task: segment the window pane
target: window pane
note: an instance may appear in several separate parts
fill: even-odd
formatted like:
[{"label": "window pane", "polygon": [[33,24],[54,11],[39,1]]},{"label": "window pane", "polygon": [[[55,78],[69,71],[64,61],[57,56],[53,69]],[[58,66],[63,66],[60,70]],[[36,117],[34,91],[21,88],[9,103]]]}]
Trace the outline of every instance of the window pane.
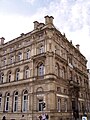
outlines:
[{"label": "window pane", "polygon": [[38,73],[40,76],[44,75],[44,65],[42,65],[44,64],[40,65],[38,69]]},{"label": "window pane", "polygon": [[26,93],[28,92],[26,91],[25,90],[23,97],[23,111],[27,111],[28,109],[28,94],[25,94]]},{"label": "window pane", "polygon": [[39,100],[39,111],[43,111],[43,100]]}]

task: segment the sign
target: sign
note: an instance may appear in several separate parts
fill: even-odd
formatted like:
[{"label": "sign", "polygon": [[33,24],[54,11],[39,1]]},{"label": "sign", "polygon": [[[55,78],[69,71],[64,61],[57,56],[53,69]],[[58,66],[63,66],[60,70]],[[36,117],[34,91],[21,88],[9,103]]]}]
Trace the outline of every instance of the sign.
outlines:
[{"label": "sign", "polygon": [[83,116],[82,119],[83,120],[87,120],[87,117]]}]

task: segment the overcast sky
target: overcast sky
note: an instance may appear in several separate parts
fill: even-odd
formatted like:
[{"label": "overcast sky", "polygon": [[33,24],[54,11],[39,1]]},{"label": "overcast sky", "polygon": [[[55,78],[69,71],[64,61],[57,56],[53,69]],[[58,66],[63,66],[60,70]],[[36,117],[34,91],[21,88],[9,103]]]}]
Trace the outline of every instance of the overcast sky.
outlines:
[{"label": "overcast sky", "polygon": [[5,42],[9,41],[17,37],[22,33],[26,33],[31,31],[32,29],[33,31],[33,22],[35,21],[44,22],[44,16],[49,15],[54,17],[54,25],[62,32],[60,33],[65,33],[67,38],[69,41],[72,40],[74,47],[76,44],[80,44],[80,49],[81,53],[85,56],[88,61],[88,65],[87,63],[88,68],[90,68],[90,29],[90,0],[0,0],[0,37],[5,37]]}]

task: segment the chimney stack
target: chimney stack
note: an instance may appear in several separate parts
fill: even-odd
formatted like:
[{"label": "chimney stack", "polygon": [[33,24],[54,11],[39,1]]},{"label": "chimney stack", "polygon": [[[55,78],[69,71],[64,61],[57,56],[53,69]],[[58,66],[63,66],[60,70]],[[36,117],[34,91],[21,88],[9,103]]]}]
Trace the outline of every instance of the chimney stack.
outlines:
[{"label": "chimney stack", "polygon": [[34,29],[38,29],[37,28],[39,24],[39,22],[37,21],[32,22],[34,23]]},{"label": "chimney stack", "polygon": [[45,16],[45,22],[46,26],[48,24],[53,24],[53,21],[54,17],[52,16],[47,16],[49,15]]},{"label": "chimney stack", "polygon": [[0,39],[0,45],[3,45],[4,43],[5,38],[3,37],[1,38]]}]

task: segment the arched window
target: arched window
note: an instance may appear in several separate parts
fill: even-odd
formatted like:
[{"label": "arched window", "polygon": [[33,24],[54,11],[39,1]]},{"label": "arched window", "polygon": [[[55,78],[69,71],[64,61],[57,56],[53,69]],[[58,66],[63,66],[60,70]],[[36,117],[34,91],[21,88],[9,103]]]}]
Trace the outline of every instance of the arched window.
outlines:
[{"label": "arched window", "polygon": [[22,53],[20,51],[18,54],[18,61],[21,61],[22,59]]},{"label": "arched window", "polygon": [[43,111],[44,108],[43,107],[44,100],[43,95],[43,91],[44,91],[42,87],[38,87],[40,88],[37,88],[36,92],[37,90],[37,110],[39,111]]},{"label": "arched window", "polygon": [[42,62],[38,67],[38,76],[43,76],[44,74],[44,66]]},{"label": "arched window", "polygon": [[5,107],[5,111],[9,111],[9,101],[10,93],[8,93],[6,94]]},{"label": "arched window", "polygon": [[2,107],[2,94],[0,92],[0,112],[2,109],[1,110]]},{"label": "arched window", "polygon": [[42,44],[39,48],[39,53],[43,53],[44,51],[44,46]]},{"label": "arched window", "polygon": [[8,82],[12,81],[11,80],[11,71],[9,71],[8,74]]},{"label": "arched window", "polygon": [[26,55],[26,59],[29,59],[30,57],[30,52],[31,54],[30,50],[27,50]]},{"label": "arched window", "polygon": [[29,78],[29,75],[30,71],[28,66],[26,67],[25,68],[25,79]]},{"label": "arched window", "polygon": [[4,73],[1,73],[0,78],[0,83],[3,83],[4,77]]},{"label": "arched window", "polygon": [[13,111],[16,112],[18,111],[18,92],[15,92],[14,95],[14,100],[13,107]]},{"label": "arched window", "polygon": [[23,93],[23,103],[22,106],[23,104],[22,109],[23,112],[27,112],[28,108],[28,91],[26,89]]},{"label": "arched window", "polygon": [[20,78],[20,70],[18,68],[16,71],[16,80],[17,82]]}]

